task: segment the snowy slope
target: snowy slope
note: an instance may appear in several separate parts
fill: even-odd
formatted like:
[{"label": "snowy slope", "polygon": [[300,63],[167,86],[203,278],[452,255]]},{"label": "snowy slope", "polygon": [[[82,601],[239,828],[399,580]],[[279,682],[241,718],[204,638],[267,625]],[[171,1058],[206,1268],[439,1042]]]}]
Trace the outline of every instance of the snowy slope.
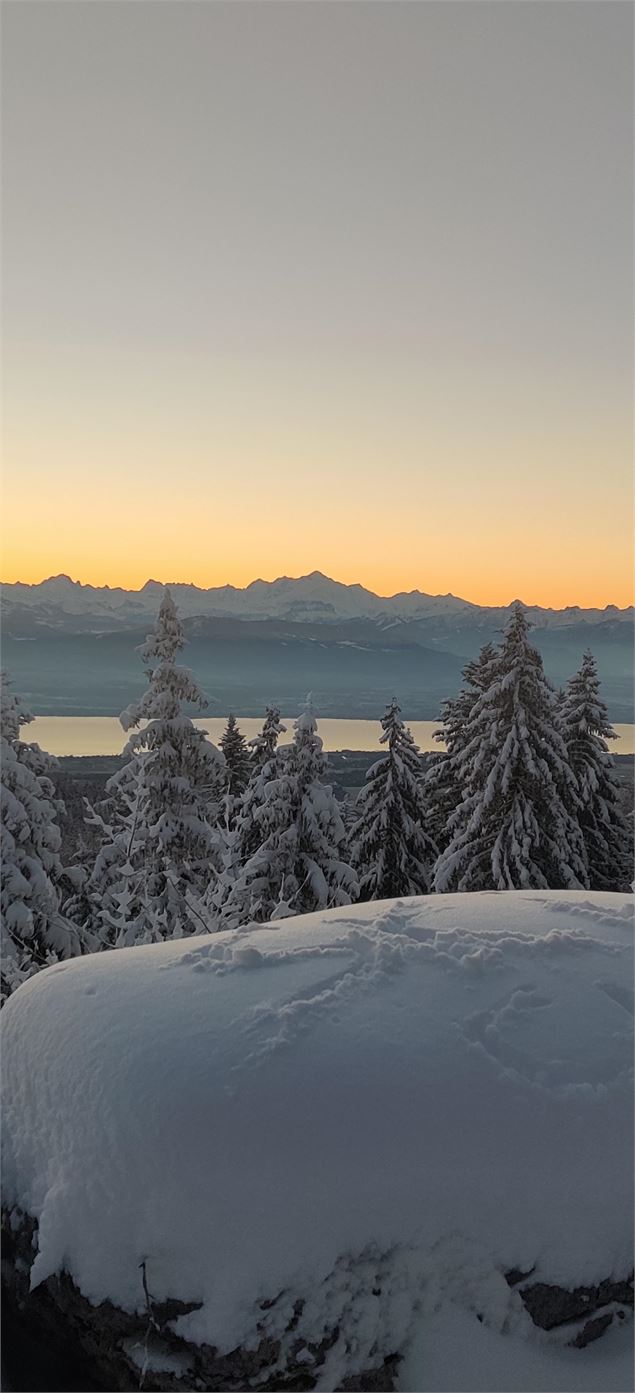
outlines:
[{"label": "snowy slope", "polygon": [[32,1283],[65,1266],[90,1301],[108,1298],[129,1311],[143,1307],[139,1263],[145,1260],[152,1297],[203,1303],[175,1326],[187,1339],[228,1349],[255,1341],[257,1320],[275,1335],[285,1330],[296,1298],[306,1301],[296,1333],[309,1343],[337,1322],[341,1332],[317,1386],[334,1389],[349,1370],[369,1367],[371,1351],[402,1353],[401,1388],[627,1389],[628,1332],[613,1328],[590,1350],[571,1350],[536,1328],[502,1274],[513,1267],[534,1271],[533,1280],[573,1287],[625,1276],[631,1267],[632,1157],[632,899],[618,894],[522,893],[433,897],[360,906],[214,936],[94,956],[55,966],[21,987],[3,1011],[5,1200],[40,1220]]}]

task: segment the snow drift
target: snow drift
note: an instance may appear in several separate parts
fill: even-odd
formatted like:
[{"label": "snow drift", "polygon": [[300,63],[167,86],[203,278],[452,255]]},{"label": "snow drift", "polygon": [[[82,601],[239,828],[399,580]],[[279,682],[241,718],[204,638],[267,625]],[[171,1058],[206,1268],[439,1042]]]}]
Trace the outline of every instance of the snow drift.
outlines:
[{"label": "snow drift", "polygon": [[53,966],[20,988],[3,1011],[5,1206],[33,1216],[39,1229],[30,1286],[64,1269],[92,1304],[108,1299],[126,1312],[144,1311],[143,1270],[153,1299],[197,1304],[170,1325],[183,1340],[227,1352],[271,1336],[276,1355],[266,1375],[276,1381],[293,1340],[294,1360],[310,1370],[324,1332],[335,1331],[315,1382],[327,1390],[392,1354],[401,1356],[397,1381],[402,1388],[628,1388],[628,1332],[617,1322],[589,1351],[566,1347],[562,1332],[538,1332],[505,1274],[516,1268],[536,1282],[572,1288],[625,1278],[632,1267],[632,1055],[632,898],[615,894],[524,892],[417,898],[356,906],[210,936],[92,956]]}]

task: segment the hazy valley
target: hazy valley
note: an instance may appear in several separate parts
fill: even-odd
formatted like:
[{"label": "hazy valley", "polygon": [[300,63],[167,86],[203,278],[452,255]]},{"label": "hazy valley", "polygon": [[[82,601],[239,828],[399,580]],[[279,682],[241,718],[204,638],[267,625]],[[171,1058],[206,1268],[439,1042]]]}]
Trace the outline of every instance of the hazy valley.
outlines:
[{"label": "hazy valley", "polygon": [[[296,710],[310,689],[322,716],[376,717],[396,692],[410,719],[436,719],[441,700],[458,688],[462,667],[488,641],[497,641],[511,607],[484,608],[451,596],[431,596],[416,592],[385,598],[316,573],[296,580],[257,581],[243,590],[228,586],[207,590],[179,584],[170,587],[184,619],[188,665],[195,669],[210,698],[210,711],[259,715],[265,696],[287,710]],[[152,580],[139,591],[90,587],[57,576],[34,587],[20,584],[3,586],[2,662],[36,714],[114,715],[143,690],[144,680],[136,651],[153,620],[162,587]],[[528,608],[535,642],[552,682],[560,686],[575,671],[587,646],[594,652],[612,720],[632,722],[633,610],[609,606],[604,610]]]}]

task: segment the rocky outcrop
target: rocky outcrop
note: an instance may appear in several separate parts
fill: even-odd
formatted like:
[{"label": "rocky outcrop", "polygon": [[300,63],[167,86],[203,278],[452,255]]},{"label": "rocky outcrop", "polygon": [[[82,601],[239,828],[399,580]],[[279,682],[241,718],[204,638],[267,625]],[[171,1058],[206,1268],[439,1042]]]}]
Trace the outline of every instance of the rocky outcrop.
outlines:
[{"label": "rocky outcrop", "polygon": [[539,1283],[527,1284],[533,1270],[526,1273],[515,1267],[504,1274],[509,1287],[518,1288],[520,1296],[535,1325],[544,1330],[548,1331],[567,1325],[579,1327],[569,1343],[572,1347],[581,1349],[601,1337],[613,1322],[614,1316],[624,1320],[626,1308],[634,1308],[633,1272],[623,1281],[607,1280],[595,1286],[581,1286],[571,1290],[554,1285]]},{"label": "rocky outcrop", "polygon": [[604,1314],[586,1322],[582,1329],[570,1343],[574,1348],[584,1348],[590,1343],[599,1338],[606,1331],[613,1320],[613,1313],[610,1311]]},{"label": "rocky outcrop", "polygon": [[[15,1389],[95,1393],[124,1393],[138,1389],[168,1393],[189,1390],[225,1391],[254,1389],[261,1393],[301,1393],[314,1388],[341,1333],[337,1324],[324,1332],[322,1340],[312,1343],[299,1336],[304,1303],[296,1300],[281,1338],[273,1338],[265,1332],[266,1315],[284,1293],[262,1303],[261,1337],[255,1348],[237,1348],[223,1355],[211,1345],[193,1345],[176,1335],[171,1323],[197,1306],[174,1298],[158,1303],[148,1288],[144,1264],[140,1271],[140,1289],[144,1292],[145,1308],[136,1314],[128,1314],[107,1301],[91,1306],[67,1273],[53,1275],[30,1292],[29,1275],[36,1244],[36,1225],[27,1215],[4,1217],[2,1278],[4,1307],[3,1342],[10,1386]],[[546,1331],[571,1326],[570,1346],[581,1350],[604,1334],[615,1319],[625,1318],[626,1308],[633,1306],[633,1278],[571,1289],[529,1280],[533,1273],[512,1268],[505,1276],[509,1286],[516,1289],[535,1325]],[[388,1393],[396,1387],[400,1354],[395,1350],[347,1377],[339,1386],[343,1393]]]},{"label": "rocky outcrop", "polygon": [[[624,1281],[607,1280],[594,1287],[579,1287],[569,1290],[553,1285],[538,1283],[519,1287],[520,1296],[534,1323],[546,1331],[570,1322],[578,1321],[614,1304],[633,1308],[633,1273]],[[609,1324],[609,1320],[598,1333],[602,1333]],[[589,1338],[598,1338],[595,1334]]]},{"label": "rocky outcrop", "polygon": [[[10,1383],[15,1390],[83,1390],[87,1393],[124,1393],[141,1388],[145,1393],[193,1390],[225,1391],[255,1389],[260,1393],[309,1390],[315,1387],[327,1356],[340,1335],[337,1325],[326,1332],[320,1343],[289,1339],[301,1318],[304,1303],[298,1300],[284,1335],[284,1368],[280,1368],[283,1340],[264,1336],[254,1349],[238,1348],[224,1355],[210,1345],[192,1345],[175,1334],[169,1323],[197,1307],[174,1299],[158,1303],[151,1298],[143,1273],[139,1274],[146,1298],[146,1310],[132,1316],[107,1301],[91,1306],[67,1273],[52,1275],[30,1292],[29,1275],[34,1253],[35,1223],[25,1215],[18,1224],[4,1216],[2,1277],[4,1312],[4,1345]],[[349,1393],[388,1393],[395,1388],[399,1356],[396,1352],[346,1378],[339,1387]],[[11,1353],[13,1345],[29,1350],[30,1370],[13,1369]],[[263,1302],[263,1312],[276,1302]]]}]

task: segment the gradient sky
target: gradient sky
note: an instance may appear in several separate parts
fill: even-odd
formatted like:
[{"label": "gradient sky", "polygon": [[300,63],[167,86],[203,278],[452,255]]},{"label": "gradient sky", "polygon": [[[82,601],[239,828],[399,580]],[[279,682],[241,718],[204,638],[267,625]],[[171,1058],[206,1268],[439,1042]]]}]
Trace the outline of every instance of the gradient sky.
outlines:
[{"label": "gradient sky", "polygon": [[632,7],[617,0],[421,3],[221,3],[4,0],[4,578],[34,581],[62,570],[83,581],[138,586],[150,576],[209,585],[320,570],[386,592],[417,587],[486,603],[627,604],[632,599]]}]

